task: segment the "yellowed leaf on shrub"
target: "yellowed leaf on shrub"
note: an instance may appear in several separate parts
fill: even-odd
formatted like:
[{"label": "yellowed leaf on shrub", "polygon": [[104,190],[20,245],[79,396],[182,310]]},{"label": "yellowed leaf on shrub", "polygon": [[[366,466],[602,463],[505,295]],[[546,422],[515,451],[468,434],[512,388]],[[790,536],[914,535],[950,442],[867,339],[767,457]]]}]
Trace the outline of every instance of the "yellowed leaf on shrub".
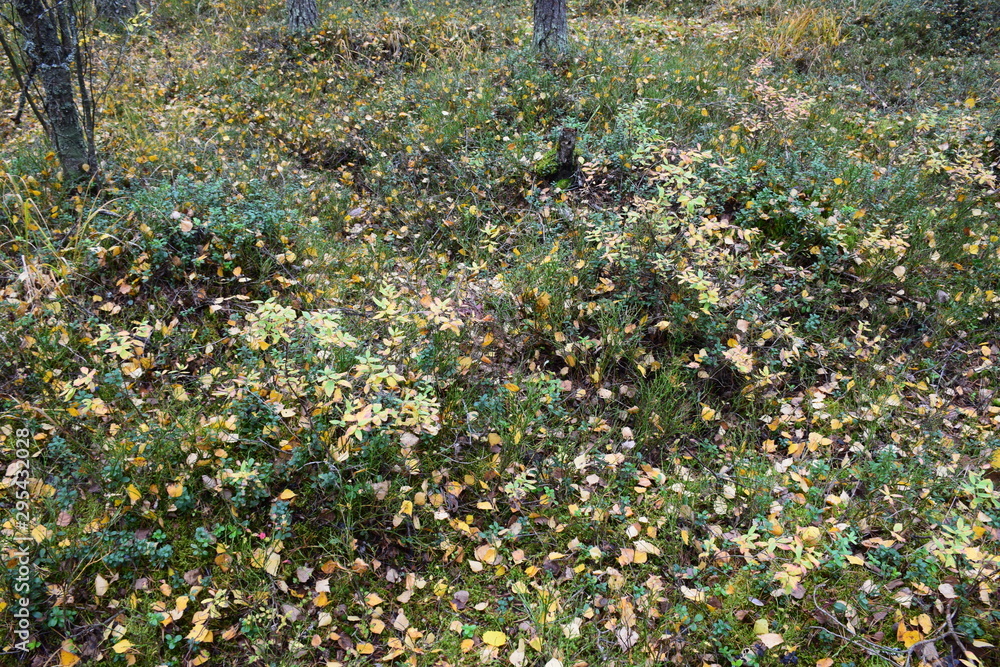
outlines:
[{"label": "yellowed leaf on shrub", "polygon": [[998,447],[992,454],[990,461],[991,467],[995,469],[1000,469],[1000,447]]}]

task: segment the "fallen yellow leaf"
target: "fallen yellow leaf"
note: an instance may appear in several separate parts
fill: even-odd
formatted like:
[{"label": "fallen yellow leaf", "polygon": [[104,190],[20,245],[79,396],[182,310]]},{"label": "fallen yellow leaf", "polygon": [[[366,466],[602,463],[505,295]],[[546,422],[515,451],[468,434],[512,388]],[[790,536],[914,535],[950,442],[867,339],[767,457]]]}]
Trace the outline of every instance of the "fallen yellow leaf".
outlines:
[{"label": "fallen yellow leaf", "polygon": [[141,493],[134,484],[129,484],[126,490],[129,498],[132,504],[134,504],[140,499],[142,495]]},{"label": "fallen yellow leaf", "polygon": [[112,650],[116,653],[120,654],[128,651],[132,648],[133,644],[127,639],[123,639],[112,646]]},{"label": "fallen yellow leaf", "polygon": [[273,576],[277,574],[281,561],[280,557],[277,553],[271,552],[267,558],[264,567],[265,572]]},{"label": "fallen yellow leaf", "polygon": [[186,638],[195,642],[210,643],[214,640],[213,633],[202,624],[199,623],[194,625]]},{"label": "fallen yellow leaf", "polygon": [[483,642],[491,646],[498,647],[505,645],[507,641],[506,635],[504,633],[497,631],[488,631],[483,634]]},{"label": "fallen yellow leaf", "polygon": [[924,613],[919,615],[916,619],[921,629],[925,634],[929,634],[933,628],[932,624],[932,620],[928,614]]},{"label": "fallen yellow leaf", "polygon": [[60,667],[72,667],[80,662],[81,658],[74,654],[64,649],[60,649]]},{"label": "fallen yellow leaf", "polygon": [[108,581],[102,576],[98,574],[95,578],[95,591],[97,596],[100,597],[104,595],[107,592],[109,585]]}]

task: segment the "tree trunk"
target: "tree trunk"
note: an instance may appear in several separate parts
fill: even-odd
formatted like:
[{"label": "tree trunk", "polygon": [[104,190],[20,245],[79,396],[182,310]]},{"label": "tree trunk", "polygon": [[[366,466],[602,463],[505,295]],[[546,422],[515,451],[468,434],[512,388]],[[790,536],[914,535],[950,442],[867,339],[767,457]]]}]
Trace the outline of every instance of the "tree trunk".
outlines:
[{"label": "tree trunk", "polygon": [[139,9],[137,0],[96,0],[95,4],[98,16],[103,19],[113,21],[125,21],[133,17],[137,14]]},{"label": "tree trunk", "polygon": [[287,11],[288,15],[288,27],[291,32],[298,33],[302,33],[311,30],[317,26],[319,22],[319,15],[316,0],[286,0]]},{"label": "tree trunk", "polygon": [[533,13],[534,20],[533,37],[533,42],[536,49],[545,54],[562,54],[568,46],[568,25],[566,7],[566,0],[534,0]]},{"label": "tree trunk", "polygon": [[39,73],[45,93],[44,110],[48,120],[48,130],[60,161],[65,178],[73,182],[92,173],[93,160],[77,108],[72,77],[73,73],[74,47],[78,42],[65,31],[75,31],[73,10],[65,4],[69,0],[59,0],[52,6],[47,7],[39,0],[15,0],[15,7],[23,27],[26,40],[25,52]]}]

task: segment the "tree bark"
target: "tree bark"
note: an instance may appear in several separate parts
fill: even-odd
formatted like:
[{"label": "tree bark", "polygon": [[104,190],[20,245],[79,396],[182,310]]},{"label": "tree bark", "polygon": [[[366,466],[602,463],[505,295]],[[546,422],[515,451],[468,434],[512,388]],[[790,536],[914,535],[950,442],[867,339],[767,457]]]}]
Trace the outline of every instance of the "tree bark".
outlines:
[{"label": "tree bark", "polygon": [[533,31],[533,43],[536,49],[545,54],[561,54],[568,48],[568,24],[566,6],[566,0],[534,0],[533,11],[534,24]]},{"label": "tree bark", "polygon": [[286,4],[288,16],[288,27],[291,32],[297,33],[301,33],[309,31],[315,28],[319,22],[319,15],[316,0],[286,0]]},{"label": "tree bark", "polygon": [[125,21],[133,17],[137,14],[139,9],[137,0],[96,0],[95,5],[96,5],[97,15],[101,18],[112,21]]},{"label": "tree bark", "polygon": [[576,173],[577,165],[575,151],[577,140],[577,130],[572,128],[562,127],[560,133],[557,149],[556,160],[557,168],[555,180],[558,181],[570,178]]},{"label": "tree bark", "polygon": [[77,108],[73,84],[73,62],[77,55],[74,50],[79,42],[63,32],[75,30],[73,10],[65,4],[69,0],[56,0],[56,4],[47,7],[39,0],[14,0],[15,7],[24,30],[26,54],[37,70],[44,89],[44,110],[48,120],[48,130],[66,179],[73,181],[86,177],[92,170],[93,159]]}]

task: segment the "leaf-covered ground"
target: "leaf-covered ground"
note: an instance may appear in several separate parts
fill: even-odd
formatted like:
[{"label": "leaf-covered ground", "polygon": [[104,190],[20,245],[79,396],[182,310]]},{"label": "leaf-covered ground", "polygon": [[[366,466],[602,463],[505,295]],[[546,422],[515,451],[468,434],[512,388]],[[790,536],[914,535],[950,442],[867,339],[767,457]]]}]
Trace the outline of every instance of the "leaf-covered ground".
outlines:
[{"label": "leaf-covered ground", "polygon": [[[713,4],[572,4],[572,53],[552,63],[531,53],[528,5],[432,1],[403,5],[327,4],[321,29],[303,40],[285,34],[282,4],[167,0],[138,22],[98,121],[102,181],[89,191],[64,186],[37,127],[0,115],[0,396],[6,574],[0,586],[4,652],[29,664],[242,665],[709,665],[999,665],[1000,437],[1000,194],[1000,65],[992,4],[871,0],[855,3],[723,1]],[[564,127],[577,129],[577,174],[555,183],[541,168]],[[30,652],[17,651],[18,551],[29,551]],[[93,41],[111,70],[124,36],[115,32]],[[16,109],[19,94],[7,72],[0,79],[0,107]]]}]

